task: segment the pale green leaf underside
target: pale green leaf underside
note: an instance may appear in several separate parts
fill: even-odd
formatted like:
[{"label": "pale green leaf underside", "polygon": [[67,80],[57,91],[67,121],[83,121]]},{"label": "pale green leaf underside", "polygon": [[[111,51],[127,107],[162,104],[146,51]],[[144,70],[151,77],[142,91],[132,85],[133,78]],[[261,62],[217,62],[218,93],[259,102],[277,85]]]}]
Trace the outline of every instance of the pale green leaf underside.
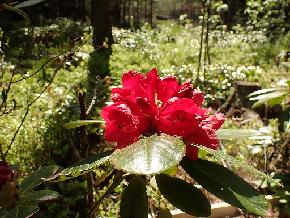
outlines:
[{"label": "pale green leaf underside", "polygon": [[[253,107],[256,107],[264,103],[269,103],[267,104],[274,105],[280,103],[289,93],[290,92],[286,89],[280,89],[276,90],[257,95],[252,95],[249,99],[253,101],[258,101],[254,103]],[[253,92],[252,94],[254,94]]]},{"label": "pale green leaf underside", "polygon": [[270,88],[268,89],[264,89],[258,90],[248,95],[248,97],[257,96],[268,93],[280,91],[285,91],[285,89],[281,88]]},{"label": "pale green leaf underside", "polygon": [[177,137],[171,136],[164,134],[158,135],[154,135],[147,138],[140,139],[140,140],[125,148],[116,150],[110,157],[110,161],[116,169],[126,171],[124,172],[135,174],[142,174],[146,175],[151,174],[156,174],[168,169],[178,164],[184,155],[185,153],[185,145],[181,139]]},{"label": "pale green leaf underside", "polygon": [[239,160],[227,154],[220,150],[215,150],[202,146],[193,145],[195,146],[199,147],[198,148],[207,152],[214,156],[216,159],[220,160],[224,160],[236,168],[240,169],[262,178],[272,183],[282,186],[280,183],[264,173],[258,170],[252,166],[246,163],[245,161]]},{"label": "pale green leaf underside", "polygon": [[252,129],[219,129],[217,132],[218,138],[221,139],[235,139],[248,138],[259,139],[263,139],[266,137],[264,136],[269,136],[269,134],[267,134],[261,131]]}]

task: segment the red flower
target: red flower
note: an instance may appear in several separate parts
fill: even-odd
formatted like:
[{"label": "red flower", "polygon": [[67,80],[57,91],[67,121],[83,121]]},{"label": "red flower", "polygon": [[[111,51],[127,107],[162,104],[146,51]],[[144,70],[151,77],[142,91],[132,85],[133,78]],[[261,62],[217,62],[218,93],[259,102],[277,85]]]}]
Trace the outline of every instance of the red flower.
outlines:
[{"label": "red flower", "polygon": [[13,173],[8,167],[8,166],[5,162],[1,161],[0,161],[0,191],[1,191],[3,184],[4,186],[7,182],[11,182],[13,178],[14,174]]},{"label": "red flower", "polygon": [[219,144],[215,131],[223,124],[224,118],[222,114],[217,114],[213,115],[210,110],[201,106],[204,101],[204,97],[201,91],[193,88],[189,80],[180,85],[175,77],[167,77],[160,80],[156,69],[152,69],[146,76],[134,71],[130,71],[124,74],[122,78],[122,88],[113,88],[112,95],[113,104],[102,109],[102,115],[106,122],[106,128],[105,137],[107,141],[113,142],[117,142],[117,148],[122,148],[127,146],[138,140],[140,135],[149,135],[162,132],[171,135],[181,136],[187,145],[186,154],[192,159],[197,159],[198,155],[198,149],[190,144],[197,144],[216,149]]}]

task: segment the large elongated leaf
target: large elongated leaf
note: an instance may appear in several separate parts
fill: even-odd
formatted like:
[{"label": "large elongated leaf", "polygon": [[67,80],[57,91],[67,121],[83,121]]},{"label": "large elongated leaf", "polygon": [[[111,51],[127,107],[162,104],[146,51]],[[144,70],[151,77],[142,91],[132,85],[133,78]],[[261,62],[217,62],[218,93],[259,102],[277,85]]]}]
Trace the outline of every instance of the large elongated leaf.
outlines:
[{"label": "large elongated leaf", "polygon": [[64,127],[68,129],[82,127],[80,126],[84,126],[98,123],[104,123],[104,121],[96,120],[78,120],[74,121],[71,121],[65,124]]},{"label": "large elongated leaf", "polygon": [[16,5],[15,7],[18,8],[23,8],[32,6],[40,3],[46,1],[44,0],[29,0],[22,2]]},{"label": "large elongated leaf", "polygon": [[268,138],[269,136],[269,134],[267,134],[264,132],[258,130],[250,129],[219,129],[217,132],[218,138],[221,139],[236,139],[247,138],[264,139],[266,135]]},{"label": "large elongated leaf", "polygon": [[279,186],[281,186],[281,184],[277,181],[273,179],[273,178],[258,170],[256,168],[242,160],[237,159],[227,154],[221,150],[214,150],[203,146],[199,146],[193,145],[195,146],[199,148],[199,149],[212,155],[218,160],[224,160],[226,161],[234,167],[239,169],[245,172],[247,172],[259,177],[260,177],[271,183],[273,183]]},{"label": "large elongated leaf", "polygon": [[245,210],[249,211],[258,215],[264,216],[266,215],[269,204],[263,195],[261,194],[253,187],[244,180],[226,168],[216,163],[205,160],[200,159],[195,161],[190,160],[189,158],[185,157],[181,162],[182,166],[189,175],[203,187],[213,194],[219,198],[232,205]]},{"label": "large elongated leaf", "polygon": [[180,179],[163,174],[160,174],[155,176],[156,181],[159,189],[161,193],[172,205],[189,214],[195,216],[201,216],[205,217],[210,215],[211,211],[211,207],[209,202],[200,190],[192,185]]},{"label": "large elongated leaf", "polygon": [[184,155],[185,151],[185,146],[183,142],[180,138],[163,134],[159,135],[154,135],[147,138],[144,138],[123,149],[118,149],[111,155],[110,160],[116,169],[122,170],[129,173],[136,174],[157,174],[178,164]]},{"label": "large elongated leaf", "polygon": [[8,212],[7,214],[2,217],[4,218],[26,218],[30,217],[39,211],[39,208],[35,206],[21,206],[14,208],[9,211]]},{"label": "large elongated leaf", "polygon": [[27,203],[28,202],[38,202],[45,201],[54,200],[60,197],[60,196],[57,192],[50,190],[40,190],[38,191],[26,192],[26,193],[20,196],[20,201],[23,202]]},{"label": "large elongated leaf", "polygon": [[258,101],[254,103],[253,107],[256,107],[264,103],[267,103],[271,105],[274,105],[282,102],[285,97],[289,94],[289,91],[286,89],[282,89],[278,90],[272,91],[254,96],[250,97],[249,99],[253,101]]},{"label": "large elongated leaf", "polygon": [[68,168],[63,169],[62,171],[47,179],[46,181],[51,181],[55,182],[62,181],[69,179],[74,178],[87,173],[93,169],[103,164],[108,161],[110,156],[112,153],[112,151],[105,151],[107,152],[100,153],[87,158],[80,161]]},{"label": "large elongated leaf", "polygon": [[258,95],[265,94],[270,92],[279,91],[283,91],[286,89],[280,88],[270,88],[266,89],[263,89],[255,91],[247,96],[249,97],[258,96]]},{"label": "large elongated leaf", "polygon": [[28,16],[25,12],[18,8],[5,3],[1,5],[4,9],[9,10],[16,13],[20,15],[25,19],[26,23],[30,23],[30,20]]},{"label": "large elongated leaf", "polygon": [[54,174],[56,173],[59,168],[58,166],[54,165],[48,165],[50,166],[43,167],[39,169],[35,172],[30,175],[23,180],[19,187],[20,189],[20,193],[23,193],[27,191],[27,190],[31,190],[44,182],[44,179],[46,179],[50,177]]},{"label": "large elongated leaf", "polygon": [[130,182],[128,186],[124,191],[121,198],[121,203],[120,212],[121,218],[148,218],[148,203],[146,191],[146,186],[144,180],[139,176],[134,176],[134,177]]}]

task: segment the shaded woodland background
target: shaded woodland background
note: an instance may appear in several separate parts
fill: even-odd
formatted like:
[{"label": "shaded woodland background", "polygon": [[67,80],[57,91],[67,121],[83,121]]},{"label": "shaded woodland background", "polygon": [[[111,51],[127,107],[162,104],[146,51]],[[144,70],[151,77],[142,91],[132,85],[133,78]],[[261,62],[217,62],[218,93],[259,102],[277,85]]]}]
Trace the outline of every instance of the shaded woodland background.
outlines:
[{"label": "shaded woodland background", "polygon": [[[110,91],[111,87],[120,85],[122,73],[132,69],[145,73],[154,67],[158,68],[160,76],[174,75],[182,82],[189,78],[197,88],[203,91],[206,97],[205,105],[224,113],[227,118],[223,128],[259,130],[270,132],[271,140],[239,140],[223,141],[223,148],[227,153],[250,162],[262,171],[286,178],[285,184],[289,185],[289,133],[286,126],[289,125],[289,94],[255,108],[248,96],[251,92],[264,88],[285,88],[289,79],[290,21],[290,1],[234,0],[34,0],[21,1],[0,0],[0,149],[1,159],[10,162],[17,172],[17,178],[21,179],[42,165],[55,164],[66,167],[87,156],[113,147],[103,139],[104,132],[102,123],[83,128],[68,129],[64,126],[71,120],[87,119],[100,120],[100,109],[109,102]],[[37,217],[87,217],[89,205],[86,196],[87,185],[86,178],[82,177],[67,182],[42,185],[46,188],[58,191],[63,196],[59,201],[40,204],[41,210]],[[118,217],[119,195],[123,189],[122,185],[100,206],[99,217]],[[92,186],[99,192],[94,196],[104,194],[112,177],[107,177],[101,181],[97,179],[111,171],[113,167],[105,166],[93,172]],[[273,217],[282,217],[289,212],[289,202],[279,206],[282,212],[280,216],[277,208],[273,210]],[[266,188],[264,193],[277,193],[286,198],[282,190]],[[162,203],[157,200],[150,202],[154,211]],[[152,190],[150,194],[161,201]],[[247,180],[253,180],[251,175],[247,175]],[[243,217],[252,217],[244,212]],[[217,201],[211,196],[212,202]]]}]

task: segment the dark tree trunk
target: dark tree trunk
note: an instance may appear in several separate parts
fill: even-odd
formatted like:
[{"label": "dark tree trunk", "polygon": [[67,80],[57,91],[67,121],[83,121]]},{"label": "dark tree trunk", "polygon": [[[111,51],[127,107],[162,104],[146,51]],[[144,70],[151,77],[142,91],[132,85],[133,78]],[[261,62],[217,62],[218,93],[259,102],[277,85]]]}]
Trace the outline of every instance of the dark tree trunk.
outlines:
[{"label": "dark tree trunk", "polygon": [[152,28],[153,26],[153,0],[150,0],[150,24]]},{"label": "dark tree trunk", "polygon": [[140,8],[139,9],[140,5],[140,0],[137,0],[136,3],[136,25],[139,29],[140,25],[140,10],[139,12]]},{"label": "dark tree trunk", "polygon": [[148,20],[147,9],[147,0],[144,0],[144,14],[145,22],[149,21]]},{"label": "dark tree trunk", "polygon": [[228,5],[228,10],[224,15],[223,19],[225,24],[227,25],[228,29],[232,29],[231,28],[234,22],[239,5],[239,1],[235,0],[223,0],[224,3]]},{"label": "dark tree trunk", "polygon": [[91,0],[91,20],[93,28],[93,44],[96,49],[103,45],[104,42],[107,42],[108,45],[111,45],[113,41],[112,34],[112,27],[110,17],[110,0]]},{"label": "dark tree trunk", "polygon": [[[110,17],[110,0],[91,0],[91,20],[93,28],[93,43],[95,51],[90,54],[90,59],[88,65],[88,83],[87,90],[88,94],[87,96],[89,102],[93,97],[95,93],[97,97],[96,105],[101,106],[105,103],[105,100],[107,96],[106,94],[108,91],[107,83],[105,82],[107,77],[110,76],[109,67],[109,61],[112,50],[111,49],[111,45],[113,42],[112,31],[112,27]],[[105,42],[108,46],[103,46]]]},{"label": "dark tree trunk", "polygon": [[112,24],[114,25],[121,26],[122,22],[121,17],[122,12],[121,14],[121,2],[122,4],[121,0],[115,0],[113,1],[112,10]]}]

